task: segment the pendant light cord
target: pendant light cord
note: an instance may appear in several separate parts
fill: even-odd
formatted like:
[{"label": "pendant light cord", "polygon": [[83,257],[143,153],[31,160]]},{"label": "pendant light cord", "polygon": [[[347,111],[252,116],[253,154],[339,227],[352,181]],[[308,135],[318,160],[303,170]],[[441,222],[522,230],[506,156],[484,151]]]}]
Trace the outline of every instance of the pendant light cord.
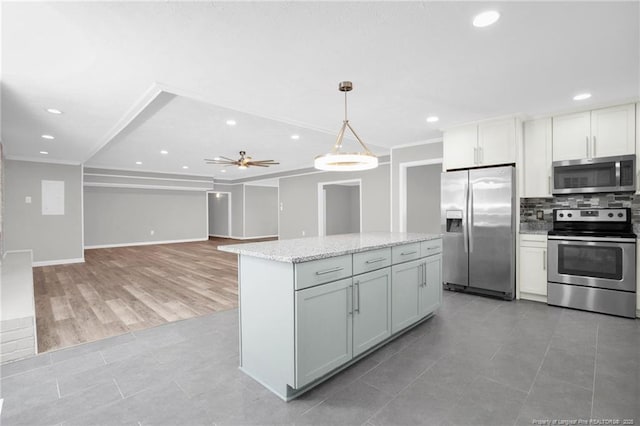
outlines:
[{"label": "pendant light cord", "polygon": [[344,92],[345,100],[345,108],[344,121],[346,122],[348,121],[347,116],[347,91]]}]

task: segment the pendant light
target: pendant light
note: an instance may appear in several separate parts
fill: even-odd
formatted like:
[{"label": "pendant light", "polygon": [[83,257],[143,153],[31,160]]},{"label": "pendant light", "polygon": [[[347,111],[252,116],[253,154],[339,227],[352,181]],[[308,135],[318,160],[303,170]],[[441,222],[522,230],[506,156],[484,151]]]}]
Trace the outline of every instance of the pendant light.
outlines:
[{"label": "pendant light", "polygon": [[[316,169],[328,171],[356,171],[372,169],[378,167],[378,159],[366,146],[355,132],[349,123],[347,116],[347,93],[353,89],[352,82],[348,81],[339,82],[339,90],[345,94],[345,111],[343,123],[331,152],[316,157],[314,163]],[[342,152],[342,147],[344,135],[348,128],[364,150],[364,152]]]}]

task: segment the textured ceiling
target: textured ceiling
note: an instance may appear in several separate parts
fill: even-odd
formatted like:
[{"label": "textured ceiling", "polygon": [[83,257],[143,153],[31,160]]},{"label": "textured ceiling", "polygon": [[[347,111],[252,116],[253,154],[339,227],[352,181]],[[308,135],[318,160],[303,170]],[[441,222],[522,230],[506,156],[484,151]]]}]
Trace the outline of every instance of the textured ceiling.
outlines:
[{"label": "textured ceiling", "polygon": [[[440,136],[440,128],[456,123],[514,113],[537,114],[631,99],[639,95],[640,55],[639,2],[628,2],[192,2],[2,2],[2,138],[8,157],[43,158],[38,151],[47,150],[49,160],[80,162],[108,167],[136,168],[132,161],[141,160],[145,169],[172,172],[180,171],[222,175],[201,168],[200,158],[222,155],[232,157],[243,148],[255,157],[282,160],[279,170],[310,166],[315,155],[328,151],[342,120],[342,98],[336,83],[352,79],[355,89],[349,96],[350,119],[361,137],[369,144],[384,148]],[[474,14],[491,7],[503,15],[496,25],[478,30],[470,24]],[[154,85],[171,88],[178,96],[161,94],[141,106],[141,101]],[[240,119],[232,130],[216,122],[232,113]],[[571,99],[574,94],[588,90],[594,96],[578,105]],[[65,111],[60,117],[49,114],[44,109],[53,107]],[[427,115],[439,115],[440,123],[426,124]],[[52,133],[57,139],[45,142],[39,135]],[[286,138],[294,131],[302,136],[297,142]],[[277,170],[249,170],[248,176]],[[166,158],[157,158],[161,148],[170,151]]]}]

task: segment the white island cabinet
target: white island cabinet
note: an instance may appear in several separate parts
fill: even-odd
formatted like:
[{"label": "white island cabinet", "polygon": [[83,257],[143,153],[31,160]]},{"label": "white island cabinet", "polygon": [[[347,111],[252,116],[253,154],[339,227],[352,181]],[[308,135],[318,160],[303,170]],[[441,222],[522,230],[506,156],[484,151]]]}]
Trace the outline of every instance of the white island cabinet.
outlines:
[{"label": "white island cabinet", "polygon": [[442,241],[440,235],[394,233],[381,232],[343,235],[221,246],[221,250],[239,254],[240,348],[240,369],[286,400],[291,400],[350,365],[370,352],[431,316],[440,305],[442,296]]}]

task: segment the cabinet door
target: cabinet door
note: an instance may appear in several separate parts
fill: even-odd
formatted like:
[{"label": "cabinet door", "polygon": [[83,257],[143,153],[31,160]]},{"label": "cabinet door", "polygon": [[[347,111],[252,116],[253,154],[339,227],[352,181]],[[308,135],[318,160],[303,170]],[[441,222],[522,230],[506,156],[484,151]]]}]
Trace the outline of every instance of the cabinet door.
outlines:
[{"label": "cabinet door", "polygon": [[590,158],[591,152],[590,131],[590,111],[579,113],[553,117],[552,121],[553,133],[553,161],[557,161],[579,159]]},{"label": "cabinet door", "polygon": [[350,360],[352,356],[352,277],[295,292],[296,352],[296,388],[300,388]]},{"label": "cabinet door", "polygon": [[523,156],[524,176],[523,197],[551,197],[551,174],[552,152],[552,129],[551,118],[542,119],[524,122],[524,151]]},{"label": "cabinet door", "polygon": [[520,292],[547,296],[547,252],[546,248],[530,246],[520,246]]},{"label": "cabinet door", "polygon": [[478,127],[478,163],[482,165],[491,165],[515,163],[516,159],[516,136],[515,119],[502,120],[480,123]]},{"label": "cabinet door", "polygon": [[426,258],[423,267],[424,275],[422,287],[420,287],[420,317],[425,316],[435,311],[441,305],[442,281],[442,259],[441,255],[436,255]]},{"label": "cabinet door", "polygon": [[[636,152],[640,155],[640,102],[636,106]],[[636,188],[637,186],[636,194],[640,194],[640,161],[638,161],[638,157],[636,157]],[[640,300],[640,291],[638,291],[638,297]],[[637,306],[640,312],[640,302]],[[638,252],[640,253],[640,249]]]},{"label": "cabinet door", "polygon": [[445,131],[443,137],[443,159],[445,170],[472,167],[477,165],[476,153],[477,151],[477,127],[475,124],[455,128]]},{"label": "cabinet door", "polygon": [[424,264],[424,260],[417,260],[397,265],[392,266],[392,293],[391,297],[392,307],[392,333],[399,331],[414,323],[420,318],[419,304],[419,289],[422,282],[422,269]]},{"label": "cabinet door", "polygon": [[601,157],[632,154],[635,154],[635,105],[632,104],[606,108],[591,111],[591,133],[593,145],[593,157]]},{"label": "cabinet door", "polygon": [[391,334],[391,267],[354,277],[353,292],[353,355],[356,356],[388,338]]}]

